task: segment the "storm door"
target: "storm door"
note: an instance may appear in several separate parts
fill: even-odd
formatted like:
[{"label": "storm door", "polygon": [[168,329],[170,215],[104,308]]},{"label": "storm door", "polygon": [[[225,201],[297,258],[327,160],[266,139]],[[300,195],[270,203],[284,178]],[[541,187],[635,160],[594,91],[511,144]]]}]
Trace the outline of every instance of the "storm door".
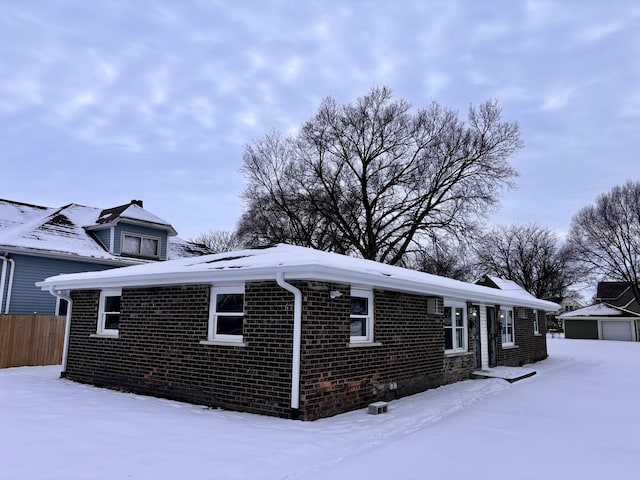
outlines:
[{"label": "storm door", "polygon": [[480,309],[478,305],[470,305],[468,314],[471,330],[472,328],[473,342],[474,353],[475,369],[482,369],[481,352],[481,341],[480,318]]},{"label": "storm door", "polygon": [[493,367],[497,366],[498,358],[498,338],[500,334],[497,324],[496,311],[495,307],[488,306],[486,307],[487,317],[488,349],[489,367]]}]

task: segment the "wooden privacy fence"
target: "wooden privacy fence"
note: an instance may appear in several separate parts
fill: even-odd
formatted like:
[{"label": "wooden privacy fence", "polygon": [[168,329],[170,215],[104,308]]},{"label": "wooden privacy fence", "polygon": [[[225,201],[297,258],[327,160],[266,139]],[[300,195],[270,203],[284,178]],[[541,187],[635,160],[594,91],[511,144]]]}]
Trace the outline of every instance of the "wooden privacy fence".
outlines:
[{"label": "wooden privacy fence", "polygon": [[0,368],[22,366],[61,364],[65,329],[65,316],[24,315],[0,315]]}]

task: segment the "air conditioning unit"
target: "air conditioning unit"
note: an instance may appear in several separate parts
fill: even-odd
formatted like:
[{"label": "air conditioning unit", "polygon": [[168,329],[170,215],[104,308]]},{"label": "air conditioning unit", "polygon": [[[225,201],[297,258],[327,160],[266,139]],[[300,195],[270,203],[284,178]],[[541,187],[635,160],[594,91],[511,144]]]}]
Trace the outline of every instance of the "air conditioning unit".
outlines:
[{"label": "air conditioning unit", "polygon": [[444,306],[442,297],[427,297],[427,313],[431,315],[444,315]]}]

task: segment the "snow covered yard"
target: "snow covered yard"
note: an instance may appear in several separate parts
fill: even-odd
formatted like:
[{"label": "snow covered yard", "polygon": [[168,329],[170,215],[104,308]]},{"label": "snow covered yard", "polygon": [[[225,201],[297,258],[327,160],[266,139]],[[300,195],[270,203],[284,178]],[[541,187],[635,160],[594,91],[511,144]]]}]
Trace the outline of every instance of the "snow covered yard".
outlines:
[{"label": "snow covered yard", "polygon": [[271,479],[365,479],[482,478],[553,479],[557,478],[606,479],[634,478],[640,465],[640,418],[637,407],[640,395],[640,343],[549,339],[550,358],[533,366],[539,374],[513,384],[497,379],[466,381],[391,402],[388,414],[373,416],[362,410],[308,423],[230,412],[96,388],[58,379],[59,367],[25,367],[0,370],[0,479]]}]

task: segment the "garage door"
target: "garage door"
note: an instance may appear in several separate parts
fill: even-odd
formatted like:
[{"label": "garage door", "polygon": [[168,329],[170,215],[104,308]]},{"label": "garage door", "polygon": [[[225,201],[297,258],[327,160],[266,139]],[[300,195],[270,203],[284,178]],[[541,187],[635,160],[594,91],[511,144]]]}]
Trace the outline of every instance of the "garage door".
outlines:
[{"label": "garage door", "polygon": [[631,322],[627,321],[602,321],[602,332],[604,340],[612,340],[631,341],[632,337]]},{"label": "garage door", "polygon": [[565,338],[578,339],[598,339],[598,325],[597,320],[583,320],[565,319],[564,322]]}]

